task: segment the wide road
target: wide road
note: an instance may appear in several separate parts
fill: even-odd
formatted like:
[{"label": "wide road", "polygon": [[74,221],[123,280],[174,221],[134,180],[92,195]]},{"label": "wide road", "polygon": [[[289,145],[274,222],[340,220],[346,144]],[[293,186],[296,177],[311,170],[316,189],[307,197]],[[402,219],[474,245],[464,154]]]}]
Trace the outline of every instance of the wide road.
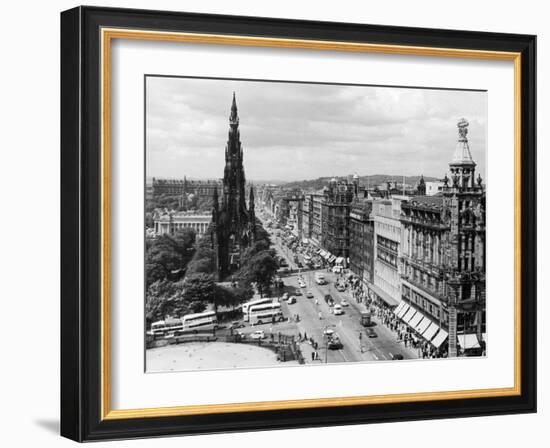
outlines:
[{"label": "wide road", "polygon": [[[414,351],[404,347],[402,343],[397,342],[396,337],[389,329],[375,321],[376,325],[372,327],[377,335],[376,339],[367,337],[365,329],[360,323],[361,313],[364,309],[362,304],[358,303],[346,292],[340,292],[335,289],[336,274],[322,270],[328,285],[318,285],[314,279],[315,271],[306,269],[299,273],[294,273],[282,278],[285,285],[285,291],[292,295],[297,289],[301,290],[302,295],[296,296],[297,303],[289,305],[283,301],[283,310],[286,315],[292,316],[299,315],[298,329],[301,333],[313,338],[319,345],[318,350],[322,360],[331,363],[362,361],[391,360],[394,354],[401,354],[405,360],[416,357]],[[325,349],[325,339],[323,333],[328,328],[333,329],[339,336],[344,348],[338,350]],[[325,294],[330,294],[337,304],[345,299],[350,305],[344,308],[344,315],[335,316],[324,299]],[[293,261],[293,254],[288,248],[281,246],[281,240],[273,236],[274,245],[279,255],[285,258],[294,271],[298,270]],[[298,288],[298,280],[299,275],[306,284],[305,288]],[[306,296],[307,291],[311,291],[315,297],[308,300]]]}]

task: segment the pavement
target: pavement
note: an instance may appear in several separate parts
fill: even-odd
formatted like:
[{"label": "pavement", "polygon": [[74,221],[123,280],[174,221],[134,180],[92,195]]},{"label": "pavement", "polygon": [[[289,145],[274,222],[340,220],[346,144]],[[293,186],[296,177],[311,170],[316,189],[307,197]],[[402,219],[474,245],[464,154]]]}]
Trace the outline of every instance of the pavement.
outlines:
[{"label": "pavement", "polygon": [[146,350],[146,369],[148,373],[154,372],[200,370],[280,366],[297,365],[297,361],[280,362],[272,350],[255,345],[249,344],[218,342],[210,342],[206,343],[188,343],[168,346]]}]

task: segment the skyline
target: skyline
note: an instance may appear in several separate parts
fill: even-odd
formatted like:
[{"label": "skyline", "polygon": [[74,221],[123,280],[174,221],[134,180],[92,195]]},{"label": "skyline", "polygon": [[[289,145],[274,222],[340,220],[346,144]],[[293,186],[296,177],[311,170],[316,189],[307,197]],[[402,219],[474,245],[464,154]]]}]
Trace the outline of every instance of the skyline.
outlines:
[{"label": "skyline", "polygon": [[[441,178],[447,173],[458,135],[456,124],[463,116],[470,122],[469,143],[473,158],[482,177],[486,178],[486,127],[487,117],[486,92],[425,89],[396,87],[358,86],[183,78],[146,77],[146,177],[163,178],[218,179],[223,176],[224,156],[232,94],[236,93],[247,180],[280,183],[331,177],[386,175],[391,176],[420,176]],[[293,163],[280,163],[290,159]]]}]

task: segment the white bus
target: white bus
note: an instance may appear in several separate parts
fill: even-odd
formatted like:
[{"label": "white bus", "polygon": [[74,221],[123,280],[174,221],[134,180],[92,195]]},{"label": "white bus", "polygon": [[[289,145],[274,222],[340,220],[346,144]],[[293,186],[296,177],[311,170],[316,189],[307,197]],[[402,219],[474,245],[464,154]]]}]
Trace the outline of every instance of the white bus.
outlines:
[{"label": "white bus", "polygon": [[168,318],[168,319],[155,322],[151,324],[151,334],[155,336],[163,336],[172,334],[175,332],[183,329],[183,324],[181,319],[175,318]]},{"label": "white bus", "polygon": [[217,317],[215,311],[208,311],[202,313],[188,314],[183,316],[182,321],[184,330],[194,329],[198,329],[211,330],[217,328]]},{"label": "white bus", "polygon": [[257,305],[272,303],[273,299],[269,298],[261,298],[263,299],[258,299],[247,302],[242,305],[242,310],[245,322],[246,321],[248,321],[248,315],[250,307]]},{"label": "white bus", "polygon": [[266,304],[256,305],[249,307],[248,316],[248,320],[251,325],[259,324],[268,323],[275,321],[282,322],[284,319],[281,308],[281,304],[277,302],[273,302]]}]

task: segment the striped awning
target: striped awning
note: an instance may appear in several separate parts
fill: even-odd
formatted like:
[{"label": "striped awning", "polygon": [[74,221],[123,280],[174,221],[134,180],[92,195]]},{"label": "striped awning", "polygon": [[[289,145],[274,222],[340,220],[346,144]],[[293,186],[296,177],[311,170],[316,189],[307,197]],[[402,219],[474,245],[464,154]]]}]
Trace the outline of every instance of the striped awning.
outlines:
[{"label": "striped awning", "polygon": [[424,318],[416,325],[415,330],[416,331],[421,334],[424,332],[431,323],[431,320],[426,317],[422,317]]},{"label": "striped awning", "polygon": [[424,317],[421,312],[417,312],[408,323],[409,326],[414,329],[423,318]]},{"label": "striped awning", "polygon": [[417,312],[416,311],[414,308],[410,307],[408,311],[403,315],[402,320],[406,323],[407,323],[411,320],[413,316],[415,316]]},{"label": "striped awning", "polygon": [[439,326],[432,322],[422,334],[422,337],[429,342],[435,335],[439,329]]},{"label": "striped awning", "polygon": [[439,348],[444,341],[448,338],[448,334],[445,330],[441,329],[440,330],[438,334],[437,334],[431,343],[437,348]]},{"label": "striped awning", "polygon": [[406,302],[400,302],[399,304],[394,311],[394,314],[397,315],[398,315],[401,310],[406,304]]},{"label": "striped awning", "polygon": [[397,317],[401,319],[404,315],[406,313],[410,310],[410,305],[406,303],[404,303],[404,306],[400,309],[398,313],[396,313]]}]

